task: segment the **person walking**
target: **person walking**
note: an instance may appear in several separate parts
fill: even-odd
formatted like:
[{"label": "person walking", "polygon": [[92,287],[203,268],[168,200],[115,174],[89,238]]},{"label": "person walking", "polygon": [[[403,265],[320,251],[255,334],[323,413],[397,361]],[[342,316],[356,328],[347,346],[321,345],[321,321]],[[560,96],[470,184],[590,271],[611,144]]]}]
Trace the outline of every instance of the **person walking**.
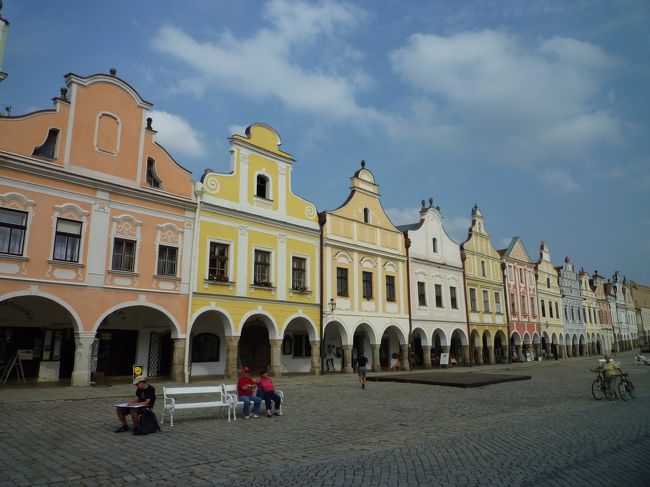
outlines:
[{"label": "person walking", "polygon": [[259,411],[263,398],[253,394],[253,391],[256,387],[256,383],[249,377],[250,369],[251,368],[244,366],[241,371],[241,375],[238,380],[237,385],[238,399],[244,403],[243,410],[244,419],[248,419],[252,416],[249,414],[250,408],[250,403],[253,402],[253,406],[252,417],[255,418],[259,417]]},{"label": "person walking", "polygon": [[357,372],[362,389],[365,389],[367,369],[368,360],[364,355],[363,351],[360,351],[357,360]]}]

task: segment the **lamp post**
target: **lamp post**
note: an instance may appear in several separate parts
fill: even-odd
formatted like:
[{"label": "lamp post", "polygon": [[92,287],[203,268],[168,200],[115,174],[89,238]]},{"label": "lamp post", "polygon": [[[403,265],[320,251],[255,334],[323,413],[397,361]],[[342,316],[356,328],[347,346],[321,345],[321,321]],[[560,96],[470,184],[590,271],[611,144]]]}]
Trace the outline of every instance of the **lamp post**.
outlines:
[{"label": "lamp post", "polygon": [[336,308],[336,301],[332,298],[331,298],[328,303],[328,306],[330,310],[330,314],[333,314]]},{"label": "lamp post", "polygon": [[[321,342],[321,370],[320,372],[322,376],[325,370],[325,358],[324,354],[325,348],[324,339],[323,326],[321,326],[321,335],[322,333]],[[324,315],[327,316],[333,315],[336,308],[336,302],[334,298],[330,298],[327,304],[329,309],[329,313],[325,312]]]}]

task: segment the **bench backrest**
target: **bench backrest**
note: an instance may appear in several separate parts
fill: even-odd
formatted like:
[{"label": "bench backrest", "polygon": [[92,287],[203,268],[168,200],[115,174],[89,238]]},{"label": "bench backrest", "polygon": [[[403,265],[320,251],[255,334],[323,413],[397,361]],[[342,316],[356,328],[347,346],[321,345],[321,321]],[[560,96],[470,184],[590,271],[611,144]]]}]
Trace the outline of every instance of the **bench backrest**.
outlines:
[{"label": "bench backrest", "polygon": [[237,395],[238,393],[236,384],[222,384],[222,388],[224,393]]},{"label": "bench backrest", "polygon": [[198,386],[196,387],[163,387],[163,393],[170,396],[188,394],[222,394],[222,386]]}]

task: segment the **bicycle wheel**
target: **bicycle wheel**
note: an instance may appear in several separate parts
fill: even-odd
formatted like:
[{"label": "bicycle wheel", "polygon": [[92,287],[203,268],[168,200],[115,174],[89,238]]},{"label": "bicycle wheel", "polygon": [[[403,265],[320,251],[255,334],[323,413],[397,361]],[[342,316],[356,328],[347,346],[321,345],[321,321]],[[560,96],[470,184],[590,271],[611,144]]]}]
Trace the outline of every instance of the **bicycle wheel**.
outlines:
[{"label": "bicycle wheel", "polygon": [[628,395],[632,398],[634,398],[634,393],[635,389],[633,384],[628,378],[626,381],[626,387]]},{"label": "bicycle wheel", "polygon": [[592,384],[592,394],[595,400],[601,400],[604,396],[603,392],[602,381],[601,379],[595,379]]},{"label": "bicycle wheel", "polygon": [[617,396],[615,387],[611,380],[611,378],[609,382],[604,382],[603,387],[604,387],[604,391],[606,398],[610,401],[614,400]]},{"label": "bicycle wheel", "polygon": [[626,383],[624,380],[620,380],[617,386],[620,398],[624,401],[626,401],[628,397],[628,393],[626,385]]}]

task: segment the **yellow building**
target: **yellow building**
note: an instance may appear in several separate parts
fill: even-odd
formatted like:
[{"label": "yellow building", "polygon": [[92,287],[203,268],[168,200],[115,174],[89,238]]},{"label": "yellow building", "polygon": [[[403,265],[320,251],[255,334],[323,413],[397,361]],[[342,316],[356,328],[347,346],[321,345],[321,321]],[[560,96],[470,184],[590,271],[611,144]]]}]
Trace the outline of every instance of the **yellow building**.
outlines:
[{"label": "yellow building", "polygon": [[[500,254],[492,245],[485,227],[483,215],[476,204],[472,210],[472,222],[467,239],[461,246],[461,258],[463,259],[468,313],[468,334],[472,339],[472,356],[482,356],[482,347],[488,347],[488,359],[490,364],[508,361],[508,321],[506,315],[503,276]],[[458,355],[455,359],[469,365],[470,355],[469,345],[466,341],[458,344],[453,344],[450,353]],[[460,357],[460,346],[464,354]]]},{"label": "yellow building", "polygon": [[351,192],[347,199],[339,208],[321,214],[323,238],[323,302],[335,304],[324,316],[324,351],[328,367],[352,373],[356,356],[362,353],[368,358],[373,371],[399,367],[403,370],[408,370],[409,317],[407,260],[404,235],[391,223],[380,202],[378,188],[373,175],[362,160],[361,167],[351,178]]},{"label": "yellow building", "polygon": [[198,238],[195,244],[195,265],[191,303],[190,340],[187,353],[188,372],[191,376],[224,374],[233,378],[241,366],[248,366],[255,372],[269,369],[272,375],[280,375],[284,372],[320,372],[320,274],[320,229],[315,205],[292,193],[291,181],[294,159],[279,148],[281,141],[276,131],[265,124],[254,124],[246,129],[245,135],[234,135],[230,138],[232,170],[228,173],[206,171],[196,189],[199,205],[197,218]]},{"label": "yellow building", "polygon": [[540,326],[542,330],[542,349],[546,351],[546,358],[557,358],[564,357],[564,347],[560,346],[561,337],[564,336],[563,317],[561,311],[562,307],[558,273],[551,260],[549,246],[543,241],[540,246],[540,257],[535,266],[537,285],[537,292]]}]

